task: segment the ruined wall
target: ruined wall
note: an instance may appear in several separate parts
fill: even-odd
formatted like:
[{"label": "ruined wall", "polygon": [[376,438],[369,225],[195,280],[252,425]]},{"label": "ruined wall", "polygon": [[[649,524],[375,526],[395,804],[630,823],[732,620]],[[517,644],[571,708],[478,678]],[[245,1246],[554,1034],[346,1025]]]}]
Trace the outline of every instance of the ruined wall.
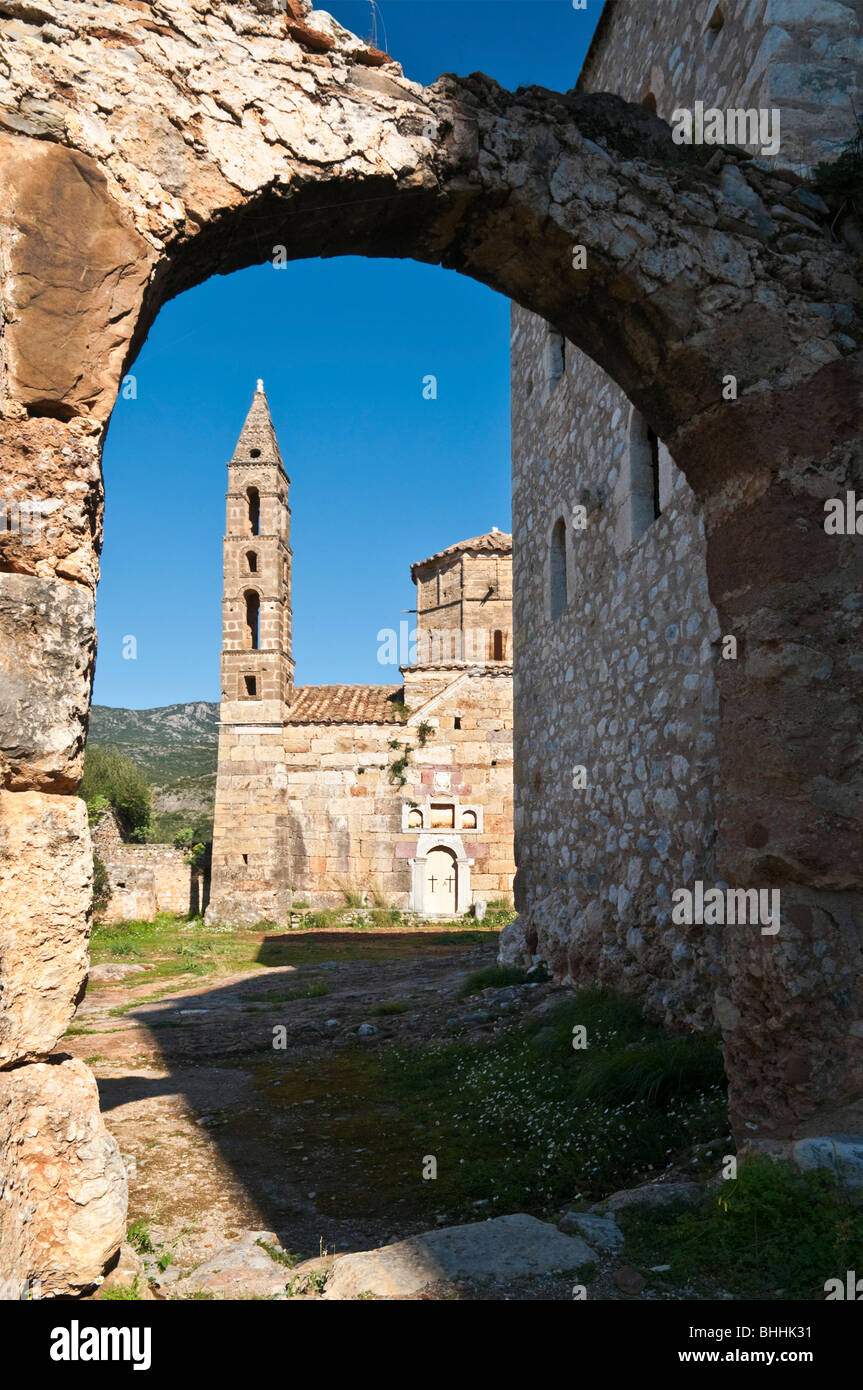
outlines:
[{"label": "ruined wall", "polygon": [[133,844],[125,841],[119,819],[113,808],[107,808],[92,832],[93,851],[103,860],[108,877],[111,893],[103,914],[106,920],[153,920],[158,912],[185,914],[192,910],[193,899],[198,900],[197,884],[193,895],[193,873],[184,851],[167,844]]},{"label": "ruined wall", "polygon": [[159,912],[186,914],[192,909],[192,871],[183,851],[168,845],[151,844],[143,845],[125,845],[110,849],[104,860],[111,888],[111,895],[103,914],[106,920],[153,920]]}]

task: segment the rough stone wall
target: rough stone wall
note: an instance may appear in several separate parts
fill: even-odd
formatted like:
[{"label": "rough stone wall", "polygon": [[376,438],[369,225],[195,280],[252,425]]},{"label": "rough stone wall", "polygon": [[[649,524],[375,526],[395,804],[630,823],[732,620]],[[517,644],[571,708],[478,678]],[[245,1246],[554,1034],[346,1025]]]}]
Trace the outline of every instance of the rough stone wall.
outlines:
[{"label": "rough stone wall", "polygon": [[100,818],[92,833],[93,850],[103,861],[107,872],[111,893],[103,914],[107,920],[153,920],[158,912],[185,914],[191,910],[193,894],[191,867],[183,850],[167,844],[132,844],[125,841],[120,823],[115,811],[110,807]]},{"label": "rough stone wall", "polygon": [[[621,390],[596,366],[567,343],[563,375],[549,378],[549,326],[515,307],[512,326],[512,415],[515,578],[516,740],[519,796],[515,820],[519,925],[505,938],[504,955],[540,954],[561,978],[637,991],[666,1023],[713,1024],[713,992],[724,984],[721,936],[670,926],[671,891],[696,879],[715,881],[718,697],[714,671],[720,627],[708,594],[703,518],[684,476],[669,462],[661,515],[633,542],[625,526],[633,409]],[[558,518],[566,525],[567,609],[555,620],[549,616],[549,537]],[[578,507],[584,507],[582,530],[571,523]],[[585,769],[586,786],[577,786],[579,766]],[[526,933],[530,948],[522,952],[520,933]]]},{"label": "rough stone wall", "polygon": [[[724,931],[671,925],[671,890],[717,880],[719,619],[707,593],[707,536],[701,506],[665,448],[660,447],[662,515],[632,544],[632,508],[646,500],[631,495],[629,457],[633,442],[633,407],[623,391],[592,361],[537,317],[514,305],[512,319],[513,484],[517,555],[515,624],[522,658],[517,665],[517,889],[524,916],[502,943],[505,959],[542,955],[561,977],[584,983],[595,978],[638,992],[665,1022],[708,1027],[742,1016],[728,1006]],[[779,108],[781,115],[780,165],[802,169],[834,154],[853,129],[859,102],[863,48],[863,2],[814,4],[797,0],[705,0],[688,6],[609,0],[577,86],[579,91],[611,90],[648,105],[667,121],[680,106]],[[549,536],[556,517],[566,518],[571,614],[549,621]],[[586,531],[572,530],[569,519],[578,500],[588,503]],[[588,787],[574,790],[569,772],[578,764],[586,766]]]},{"label": "rough stone wall", "polygon": [[157,844],[137,845],[125,844],[111,848],[104,860],[111,887],[111,895],[104,914],[108,920],[153,920],[159,912],[183,914],[189,913],[192,899],[192,871],[183,851],[172,846]]},{"label": "rough stone wall", "polygon": [[691,108],[699,98],[708,107],[777,108],[781,113],[780,165],[803,172],[820,160],[834,158],[844,141],[854,134],[857,115],[863,108],[863,0],[696,0],[692,3],[647,4],[642,0],[607,0],[600,27],[579,78],[580,91],[613,91],[639,103],[652,95],[658,115],[669,121],[675,108]]}]

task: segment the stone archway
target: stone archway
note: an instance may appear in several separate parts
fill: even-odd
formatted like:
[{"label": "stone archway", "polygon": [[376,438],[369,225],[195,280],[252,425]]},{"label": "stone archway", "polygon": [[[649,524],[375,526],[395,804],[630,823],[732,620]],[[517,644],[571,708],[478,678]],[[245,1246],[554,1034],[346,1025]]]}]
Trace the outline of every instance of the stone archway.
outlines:
[{"label": "stone archway", "polygon": [[[1,1241],[6,1269],[49,1274],[56,1292],[90,1283],[122,1233],[118,1155],[98,1120],[92,1076],[77,1063],[43,1063],[65,1030],[85,980],[91,855],[83,805],[72,796],[80,776],[95,648],[93,601],[101,536],[100,443],[121,382],[162,303],[194,283],[277,255],[404,255],[463,271],[544,317],[611,375],[654,426],[705,507],[710,591],[724,630],[738,635],[744,659],[721,668],[720,867],[729,884],[781,883],[787,929],[773,942],[741,934],[730,939],[731,998],[723,1021],[736,1130],[775,1139],[863,1129],[863,1001],[861,997],[860,670],[852,659],[859,541],[824,534],[823,500],[863,488],[859,265],[816,214],[801,226],[790,184],[733,152],[680,148],[653,114],[609,96],[579,97],[533,88],[509,94],[488,78],[443,78],[426,89],[405,80],[398,66],[298,0],[282,11],[268,0],[177,0],[168,11],[129,3],[7,2],[0,26],[13,39],[0,78],[0,249],[2,253],[2,464],[9,508],[37,508],[42,525],[5,534],[0,552],[0,622],[4,688],[0,706],[0,830],[4,844],[3,997],[0,1050],[7,1127],[39,1104],[80,1121],[92,1138],[85,1161],[96,1185],[89,1240],[63,1243],[26,1214],[45,1197],[26,1163],[10,1168]],[[69,1200],[51,1209],[56,1231],[72,1218]]]}]

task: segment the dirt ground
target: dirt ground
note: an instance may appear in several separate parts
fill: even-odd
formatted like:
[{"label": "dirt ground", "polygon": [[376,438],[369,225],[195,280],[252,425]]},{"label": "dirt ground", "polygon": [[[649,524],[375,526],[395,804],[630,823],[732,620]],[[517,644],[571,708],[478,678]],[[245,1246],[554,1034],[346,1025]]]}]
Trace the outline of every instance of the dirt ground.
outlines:
[{"label": "dirt ground", "polygon": [[[145,1219],[153,1244],[174,1256],[164,1280],[169,1285],[224,1241],[252,1228],[274,1231],[285,1248],[305,1259],[327,1252],[367,1249],[443,1223],[447,1218],[435,1205],[434,1184],[418,1180],[429,1139],[420,1132],[413,1139],[387,1126],[386,1105],[371,1091],[367,1058],[394,1038],[421,1040],[449,1036],[477,1007],[477,999],[453,997],[466,972],[494,963],[498,933],[453,935],[412,929],[408,942],[404,931],[291,933],[289,940],[261,938],[263,959],[282,948],[297,956],[312,955],[311,963],[261,966],[217,978],[201,978],[156,1000],[146,969],[121,981],[93,981],[61,1048],[87,1061],[97,1076],[106,1123],[117,1139],[129,1176],[129,1220]],[[411,1198],[394,1200],[393,1170],[417,1174]],[[474,1030],[489,1037],[508,1020],[503,1016]],[[389,1001],[406,1010],[389,1016],[374,1012]],[[537,1001],[554,986],[536,985],[529,996]],[[284,1028],[283,1047],[273,1047],[274,1029]],[[327,994],[289,998],[310,988]]]},{"label": "dirt ground", "polygon": [[[424,1154],[435,1151],[433,1128],[411,1124],[376,1083],[374,1058],[394,1039],[419,1044],[465,1035],[487,1039],[568,991],[547,981],[494,992],[496,999],[457,995],[466,974],[495,963],[498,932],[412,929],[301,931],[259,936],[242,968],[219,966],[216,973],[177,974],[171,959],[151,952],[121,980],[103,978],[105,970],[130,970],[121,959],[100,963],[61,1049],[85,1060],[97,1076],[105,1122],[118,1141],[129,1177],[129,1223],[142,1222],[152,1247],[144,1259],[156,1297],[172,1297],[172,1287],[224,1246],[250,1232],[269,1231],[291,1256],[304,1262],[375,1247],[466,1218],[441,1209],[435,1183],[421,1180]],[[571,1278],[538,1277],[491,1285],[481,1282],[427,1289],[413,1298],[532,1301],[573,1299]],[[621,1299],[613,1275],[621,1257],[600,1255],[590,1298]],[[693,1297],[690,1290],[661,1291],[647,1287],[639,1297]]]}]

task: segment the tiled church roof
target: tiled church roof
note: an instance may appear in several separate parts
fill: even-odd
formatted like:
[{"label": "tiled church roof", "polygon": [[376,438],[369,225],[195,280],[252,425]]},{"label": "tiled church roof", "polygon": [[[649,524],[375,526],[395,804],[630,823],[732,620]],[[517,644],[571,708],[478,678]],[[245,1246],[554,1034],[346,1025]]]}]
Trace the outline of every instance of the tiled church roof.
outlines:
[{"label": "tiled church roof", "polygon": [[416,577],[416,572],[431,564],[460,553],[473,551],[485,553],[512,554],[512,535],[496,529],[452,545],[422,561],[415,562],[411,568],[412,579]]},{"label": "tiled church roof", "polygon": [[287,720],[288,724],[348,723],[352,724],[375,723],[403,723],[403,717],[399,707],[404,695],[404,686],[347,685],[295,687],[292,693]]}]

